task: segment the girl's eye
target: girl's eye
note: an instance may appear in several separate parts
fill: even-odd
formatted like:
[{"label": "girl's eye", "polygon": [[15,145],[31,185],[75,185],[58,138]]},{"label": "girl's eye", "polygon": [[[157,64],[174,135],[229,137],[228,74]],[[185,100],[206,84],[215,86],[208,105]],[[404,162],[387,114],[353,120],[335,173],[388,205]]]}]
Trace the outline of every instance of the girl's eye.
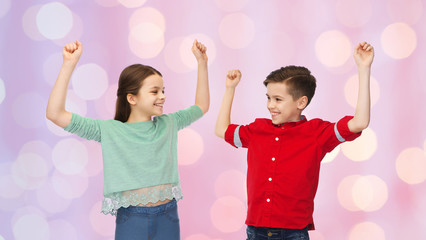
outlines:
[{"label": "girl's eye", "polygon": [[276,97],[276,101],[281,101],[281,99],[277,98]]}]

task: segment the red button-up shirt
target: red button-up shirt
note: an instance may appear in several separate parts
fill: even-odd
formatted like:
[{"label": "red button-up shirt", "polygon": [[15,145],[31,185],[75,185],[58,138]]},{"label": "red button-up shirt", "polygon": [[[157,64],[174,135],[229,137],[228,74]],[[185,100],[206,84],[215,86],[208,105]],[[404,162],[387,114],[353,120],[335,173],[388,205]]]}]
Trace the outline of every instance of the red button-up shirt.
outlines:
[{"label": "red button-up shirt", "polygon": [[280,126],[273,125],[271,119],[257,119],[249,125],[229,125],[225,134],[225,140],[235,147],[241,147],[248,148],[247,157],[248,170],[247,175],[248,210],[246,224],[259,227],[281,228],[302,229],[308,225],[308,229],[314,229],[312,214],[314,209],[314,198],[317,191],[320,163],[326,153],[331,151],[342,142],[353,140],[361,135],[349,131],[347,123],[353,117],[347,116],[335,123],[331,123],[317,118],[309,121],[305,118],[297,122],[290,122]]}]

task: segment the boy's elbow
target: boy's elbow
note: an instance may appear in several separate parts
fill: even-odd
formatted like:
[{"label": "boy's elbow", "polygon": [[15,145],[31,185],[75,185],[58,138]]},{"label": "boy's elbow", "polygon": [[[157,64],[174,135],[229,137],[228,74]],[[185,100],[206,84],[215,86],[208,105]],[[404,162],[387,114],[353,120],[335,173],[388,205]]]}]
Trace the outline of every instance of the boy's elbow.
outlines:
[{"label": "boy's elbow", "polygon": [[219,137],[223,139],[224,137],[224,131],[220,130],[222,129],[217,129],[216,127],[215,131],[215,135],[218,137]]},{"label": "boy's elbow", "polygon": [[363,123],[359,123],[355,125],[350,128],[350,131],[354,133],[359,133],[366,129],[367,127],[368,129],[369,123],[367,122]]}]

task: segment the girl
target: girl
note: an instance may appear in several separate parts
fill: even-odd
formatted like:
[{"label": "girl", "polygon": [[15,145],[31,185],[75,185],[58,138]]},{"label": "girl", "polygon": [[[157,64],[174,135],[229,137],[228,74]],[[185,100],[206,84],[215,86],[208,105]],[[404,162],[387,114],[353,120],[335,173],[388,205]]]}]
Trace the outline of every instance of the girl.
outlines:
[{"label": "girl", "polygon": [[122,71],[119,80],[117,93],[116,112],[114,120],[98,120],[80,116],[66,111],[65,104],[68,85],[73,71],[82,53],[82,44],[78,41],[66,45],[63,49],[63,64],[56,82],[50,95],[46,112],[47,118],[60,127],[83,138],[100,142],[102,147],[104,170],[104,197],[102,209],[102,213],[116,215],[116,224],[115,239],[140,239],[163,240],[180,239],[180,231],[177,210],[177,201],[182,198],[178,172],[177,149],[177,131],[191,124],[208,111],[210,98],[209,92],[206,47],[195,39],[192,47],[192,51],[198,63],[198,76],[195,100],[195,105],[171,114],[163,114],[163,106],[165,100],[163,79],[161,73],[152,67],[139,64],[130,65]]}]

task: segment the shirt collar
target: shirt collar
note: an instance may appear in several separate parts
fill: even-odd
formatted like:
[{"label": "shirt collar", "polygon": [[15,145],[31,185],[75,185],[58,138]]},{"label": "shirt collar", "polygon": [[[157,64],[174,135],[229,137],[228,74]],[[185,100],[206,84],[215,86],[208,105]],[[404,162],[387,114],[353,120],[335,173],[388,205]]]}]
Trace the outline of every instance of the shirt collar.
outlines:
[{"label": "shirt collar", "polygon": [[279,127],[285,127],[287,128],[296,126],[301,124],[307,121],[307,118],[303,115],[302,115],[300,120],[296,122],[288,122],[278,125],[274,125],[272,126]]}]

